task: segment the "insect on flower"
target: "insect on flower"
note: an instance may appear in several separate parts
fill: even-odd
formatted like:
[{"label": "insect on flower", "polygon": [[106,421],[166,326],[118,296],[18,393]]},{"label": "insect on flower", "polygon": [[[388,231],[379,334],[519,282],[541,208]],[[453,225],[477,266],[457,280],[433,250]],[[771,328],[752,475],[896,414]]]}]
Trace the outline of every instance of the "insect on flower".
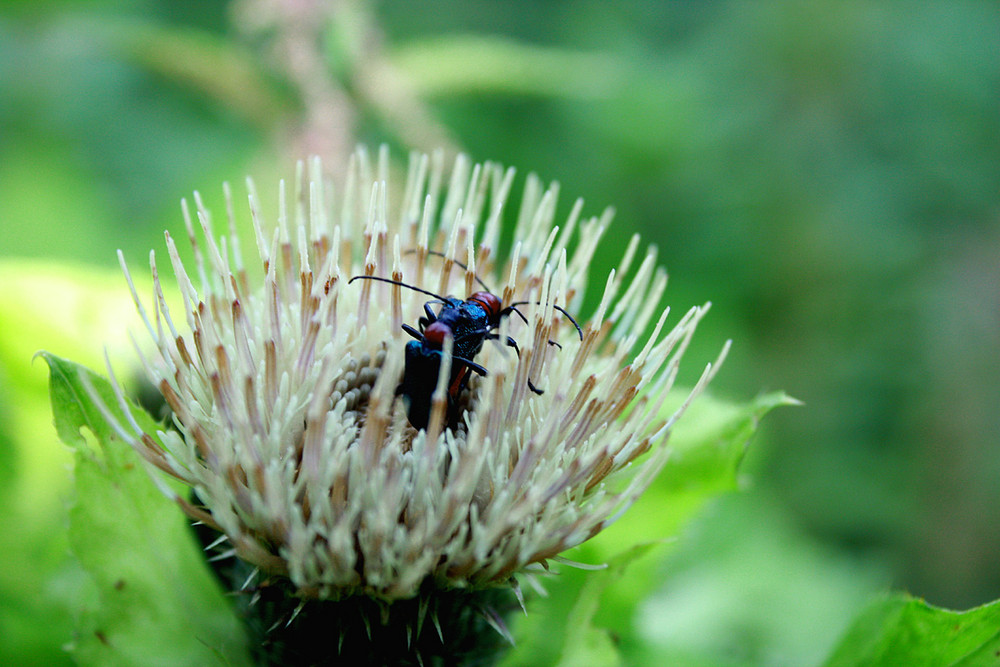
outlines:
[{"label": "insect on flower", "polygon": [[[689,392],[672,391],[680,361],[708,305],[693,307],[667,325],[669,311],[660,305],[668,278],[652,247],[644,253],[634,236],[617,267],[596,284],[589,282],[592,260],[612,213],[584,217],[582,200],[557,224],[558,187],[528,176],[508,252],[500,250],[502,221],[509,209],[515,170],[490,163],[475,166],[463,156],[448,170],[443,155],[412,155],[403,187],[388,188],[392,167],[387,150],[375,160],[359,149],[336,190],[318,160],[298,170],[294,185],[277,187],[277,215],[268,218],[252,183],[247,185],[248,214],[240,219],[230,204],[220,233],[200,198],[184,214],[193,261],[185,263],[172,235],[166,235],[167,257],[150,254],[154,307],[145,306],[123,260],[129,286],[150,341],[137,346],[145,372],[172,409],[172,428],[145,430],[132,419],[114,429],[157,470],[193,488],[198,501],[164,483],[161,487],[193,518],[221,534],[234,555],[268,577],[283,580],[299,599],[342,600],[362,595],[388,603],[408,600],[432,591],[477,591],[530,581],[549,561],[609,527],[638,497],[668,460],[667,436],[688,405],[710,381],[719,362],[709,364]],[[577,323],[566,313],[580,311],[586,299],[599,304]],[[476,272],[500,279],[495,292],[483,286]],[[123,390],[115,385],[120,408],[130,416]],[[241,223],[253,229],[250,243],[238,233]],[[444,258],[439,269],[426,261],[432,255]],[[465,259],[464,271],[454,270],[456,255]],[[169,263],[175,284],[161,270]]]},{"label": "insect on flower", "polygon": [[[473,361],[486,340],[498,340],[500,335],[492,332],[500,326],[501,319],[515,312],[527,325],[527,319],[516,307],[530,302],[515,302],[503,308],[500,299],[476,276],[486,291],[477,291],[464,301],[453,297],[443,297],[432,292],[401,282],[378,276],[354,276],[348,283],[362,278],[401,286],[434,297],[423,305],[425,315],[418,320],[419,329],[404,323],[401,328],[416,340],[406,344],[404,376],[395,392],[406,400],[408,420],[415,429],[425,429],[428,425],[432,403],[432,397],[444,357],[445,338],[452,337],[453,347],[447,393],[449,423],[455,421],[459,394],[468,383],[471,371],[485,378],[488,374],[487,369]],[[561,307],[553,306],[573,323],[582,342],[583,336],[578,323]],[[514,339],[506,335],[506,345],[513,348],[519,356],[520,351]],[[539,395],[543,393],[528,378],[527,385],[532,392]],[[436,314],[431,307],[435,304],[442,305]],[[557,342],[549,340],[549,344],[559,346]]]}]

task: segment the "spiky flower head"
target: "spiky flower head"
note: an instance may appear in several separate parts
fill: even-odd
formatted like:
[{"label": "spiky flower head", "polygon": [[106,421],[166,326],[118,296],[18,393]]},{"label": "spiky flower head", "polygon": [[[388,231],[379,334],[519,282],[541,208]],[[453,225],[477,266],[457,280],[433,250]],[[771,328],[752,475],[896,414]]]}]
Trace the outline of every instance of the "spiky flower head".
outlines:
[{"label": "spiky flower head", "polygon": [[[619,268],[609,273],[597,310],[585,320],[579,314],[594,250],[612,215],[584,219],[578,200],[563,225],[555,225],[557,188],[528,177],[509,256],[500,252],[501,225],[515,171],[458,157],[447,182],[442,156],[413,155],[403,191],[390,191],[385,150],[374,165],[363,150],[350,161],[345,186],[334,191],[317,160],[300,169],[290,193],[281,183],[276,222],[265,219],[252,182],[246,184],[257,253],[246,256],[230,204],[227,234],[218,235],[197,194],[194,216],[183,206],[195,265],[187,268],[168,232],[167,251],[184,311],[170,310],[158,263],[151,252],[155,304],[148,310],[127,278],[156,351],[142,356],[146,372],[173,410],[172,427],[145,434],[133,423],[123,434],[151,465],[192,487],[194,496],[172,495],[190,516],[219,531],[239,558],[266,573],[288,579],[298,597],[336,600],[359,594],[387,602],[412,597],[428,584],[438,590],[504,587],[604,529],[635,500],[661,468],[669,452],[664,443],[675,420],[713,374],[710,364],[683,405],[664,417],[663,406],[685,348],[707,307],[692,308],[670,328],[659,302],[667,281],[650,248],[632,273],[639,240],[633,239]],[[404,325],[441,315],[433,297],[408,287],[354,276],[380,277],[460,300],[499,281],[502,304],[523,303],[488,330],[477,330],[484,342],[472,360],[451,355],[463,339],[456,326],[445,337],[433,372],[406,361]],[[408,421],[407,404],[426,398],[431,406],[426,428],[417,429]],[[420,391],[397,392],[403,379],[418,380]]]}]

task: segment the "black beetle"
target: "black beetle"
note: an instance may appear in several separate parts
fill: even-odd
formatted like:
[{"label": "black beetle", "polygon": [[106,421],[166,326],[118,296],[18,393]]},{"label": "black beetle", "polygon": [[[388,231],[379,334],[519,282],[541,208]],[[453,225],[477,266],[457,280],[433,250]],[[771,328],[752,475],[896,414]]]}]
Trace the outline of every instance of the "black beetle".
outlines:
[{"label": "black beetle", "polygon": [[[470,371],[485,377],[489,372],[474,360],[486,340],[500,339],[494,330],[499,327],[502,318],[514,312],[526,322],[526,317],[515,307],[529,302],[517,302],[503,307],[500,298],[488,291],[478,291],[464,301],[454,297],[444,297],[403,282],[375,276],[354,276],[349,282],[359,279],[373,280],[401,286],[434,297],[424,304],[424,315],[418,319],[419,329],[404,323],[402,329],[415,339],[406,344],[404,376],[395,393],[406,399],[408,420],[415,429],[426,429],[429,421],[433,392],[436,386],[444,353],[443,348],[446,337],[450,335],[453,341],[451,370],[447,389],[448,405],[447,423],[452,424],[457,417],[457,398],[468,382]],[[582,339],[582,331],[574,319],[561,306],[552,307],[567,316],[576,328]],[[516,341],[508,336],[505,343],[520,354]],[[529,389],[536,394],[544,393],[528,380]],[[442,306],[436,314],[431,306],[436,304]]]}]

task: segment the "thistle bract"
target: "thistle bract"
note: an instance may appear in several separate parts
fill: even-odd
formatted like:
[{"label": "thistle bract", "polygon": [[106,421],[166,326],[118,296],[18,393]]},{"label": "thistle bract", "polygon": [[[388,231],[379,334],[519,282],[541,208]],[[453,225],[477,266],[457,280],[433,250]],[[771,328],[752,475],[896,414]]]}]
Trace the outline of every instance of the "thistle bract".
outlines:
[{"label": "thistle bract", "polygon": [[[650,248],[643,257],[634,237],[619,267],[607,276],[596,312],[580,319],[583,340],[563,312],[578,314],[587,285],[592,255],[612,216],[584,218],[579,200],[561,224],[556,224],[557,187],[527,178],[510,252],[500,253],[501,224],[515,172],[495,164],[473,165],[460,156],[447,177],[441,156],[412,155],[402,191],[390,190],[386,152],[373,162],[360,150],[347,167],[346,184],[336,188],[324,180],[318,160],[301,167],[292,188],[280,184],[277,218],[264,216],[252,182],[246,184],[254,239],[239,239],[234,205],[229,206],[227,234],[219,234],[196,194],[194,211],[183,206],[194,262],[185,267],[173,237],[166,235],[167,257],[180,295],[175,301],[152,252],[153,303],[145,307],[130,276],[128,282],[156,349],[137,343],[146,373],[172,409],[172,424],[155,433],[142,433],[135,424],[121,426],[122,434],[152,466],[190,486],[194,494],[178,495],[162,484],[190,516],[217,530],[236,556],[267,575],[286,577],[298,597],[337,600],[357,594],[388,602],[414,596],[422,589],[476,589],[508,585],[607,527],[632,503],[661,468],[668,454],[665,442],[675,420],[719,364],[709,365],[689,397],[672,415],[662,411],[682,354],[707,306],[691,309],[670,327],[659,302],[667,281]],[[426,382],[432,407],[426,429],[413,429],[397,387],[405,373],[403,323],[416,324],[431,296],[397,285],[351,277],[378,276],[462,300],[489,282],[504,305],[520,301],[523,318],[508,316],[474,359],[488,374],[471,374],[462,392],[448,386],[453,340],[446,339],[439,376]]]}]

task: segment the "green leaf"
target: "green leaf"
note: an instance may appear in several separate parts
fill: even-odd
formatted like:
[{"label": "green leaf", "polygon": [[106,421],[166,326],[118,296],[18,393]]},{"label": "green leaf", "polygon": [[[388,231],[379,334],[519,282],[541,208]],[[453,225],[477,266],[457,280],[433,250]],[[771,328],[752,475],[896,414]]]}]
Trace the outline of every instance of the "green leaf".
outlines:
[{"label": "green leaf", "polygon": [[[540,581],[549,595],[528,601],[529,618],[515,621],[516,648],[503,663],[505,667],[584,664],[591,665],[617,665],[643,651],[632,621],[636,608],[656,587],[660,565],[666,551],[666,542],[712,498],[736,488],[737,470],[746,447],[766,413],[777,406],[796,404],[782,392],[761,396],[744,406],[701,395],[680,421],[669,443],[675,453],[662,474],[618,523],[566,555],[573,560],[593,564],[608,563],[607,570],[583,571],[557,565],[560,574]],[[684,399],[679,391],[675,403]]]},{"label": "green leaf", "polygon": [[[780,392],[760,396],[745,405],[734,404],[707,395],[699,396],[679,422],[670,437],[671,457],[661,474],[620,521],[569,554],[569,558],[589,563],[605,562],[624,546],[671,538],[713,498],[736,489],[738,469],[748,445],[764,416],[775,407],[796,404],[794,400]],[[625,645],[632,641],[633,632],[630,621],[637,604],[656,588],[658,566],[666,550],[658,549],[648,557],[637,559],[622,580],[603,597],[598,621],[616,629]]]},{"label": "green leaf", "polygon": [[[674,428],[666,444],[670,449],[670,456],[664,469],[650,487],[620,521],[588,543],[586,547],[599,551],[596,555],[606,557],[620,550],[624,539],[634,543],[671,537],[713,497],[737,488],[739,465],[764,416],[776,407],[798,404],[795,400],[780,392],[759,396],[747,404],[731,403],[706,394],[697,398]],[[670,403],[678,404],[687,393],[682,390],[678,390]]]},{"label": "green leaf", "polygon": [[906,665],[910,667],[971,667],[996,665],[1000,651],[1000,600],[963,612],[957,612],[935,607],[908,595],[898,594],[878,599],[859,615],[826,663],[824,667],[885,666]]},{"label": "green leaf", "polygon": [[450,35],[445,37],[423,38],[395,48],[392,57],[393,62],[423,95],[438,96],[473,93],[520,94],[587,99],[603,99],[627,87],[625,81],[634,78],[615,55],[605,53],[576,51],[534,45],[510,39],[478,35]]},{"label": "green leaf", "polygon": [[673,453],[657,483],[658,487],[678,491],[709,488],[723,490],[735,489],[738,469],[746,449],[756,432],[763,417],[776,407],[798,405],[798,401],[781,392],[760,395],[746,405],[730,403],[708,396],[701,396],[693,403],[674,429],[669,445]]},{"label": "green leaf", "polygon": [[556,667],[614,667],[622,664],[622,657],[617,646],[617,641],[607,629],[595,625],[594,620],[605,592],[620,582],[628,567],[655,549],[657,542],[636,545],[608,559],[606,568],[595,571],[584,571],[562,567],[562,571],[555,579],[547,579],[542,582],[547,588],[553,583],[550,595],[532,600],[529,606],[528,617],[519,623],[516,648],[508,654],[502,664],[505,667],[552,665]]},{"label": "green leaf", "polygon": [[631,652],[628,656],[631,664],[700,665],[759,667],[765,665],[818,665],[827,656],[858,610],[891,579],[887,566],[874,556],[860,556],[817,542],[765,485],[753,485],[745,492],[728,494],[717,499],[684,528],[681,536],[654,573],[651,592],[635,616],[636,646],[645,650],[641,660]]},{"label": "green leaf", "polygon": [[[30,360],[40,347],[95,363],[100,362],[100,341],[107,341],[111,349],[130,351],[125,325],[136,312],[127,296],[123,297],[121,272],[63,262],[4,257],[0,262],[0,340],[0,515],[4,530],[0,531],[0,665],[68,665],[72,662],[64,647],[74,636],[73,616],[83,605],[88,576],[70,554],[65,505],[71,486],[72,452],[60,442],[53,427],[48,367]],[[12,205],[5,189],[10,187],[6,160],[0,174],[0,200]],[[40,210],[34,219],[49,219],[51,211]],[[55,226],[52,233],[67,238]]]},{"label": "green leaf", "polygon": [[622,664],[621,655],[607,630],[595,627],[593,622],[603,593],[623,577],[628,566],[641,557],[652,551],[657,543],[643,543],[632,547],[608,560],[607,568],[589,575],[566,621],[566,631],[562,654],[557,667],[593,666],[602,667]]},{"label": "green leaf", "polygon": [[[96,584],[99,600],[95,608],[86,610],[80,621],[80,635],[72,652],[81,665],[250,665],[241,626],[209,569],[179,509],[154,486],[137,454],[119,437],[100,409],[99,400],[119,424],[128,424],[108,381],[80,366],[46,353],[40,353],[50,367],[50,388],[55,425],[63,442],[75,448],[76,497],[70,511],[70,540],[72,551]],[[147,414],[129,407],[145,432],[155,433],[156,425]]]}]

